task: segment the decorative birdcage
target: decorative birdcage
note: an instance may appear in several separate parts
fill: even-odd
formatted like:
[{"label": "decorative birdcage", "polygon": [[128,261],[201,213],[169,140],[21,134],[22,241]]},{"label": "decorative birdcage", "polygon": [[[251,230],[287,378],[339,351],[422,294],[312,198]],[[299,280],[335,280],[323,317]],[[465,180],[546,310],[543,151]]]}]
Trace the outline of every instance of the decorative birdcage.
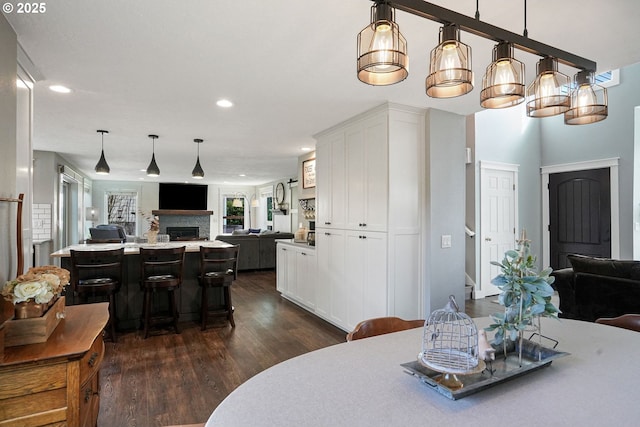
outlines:
[{"label": "decorative birdcage", "polygon": [[420,362],[425,366],[435,371],[442,373],[440,377],[435,379],[451,388],[462,388],[462,383],[455,375],[463,375],[479,372],[484,369],[484,363],[478,356],[478,333],[476,325],[468,315],[460,312],[455,299],[452,294],[447,304],[443,309],[435,310],[430,316],[425,324],[424,331],[422,349],[418,357]]}]

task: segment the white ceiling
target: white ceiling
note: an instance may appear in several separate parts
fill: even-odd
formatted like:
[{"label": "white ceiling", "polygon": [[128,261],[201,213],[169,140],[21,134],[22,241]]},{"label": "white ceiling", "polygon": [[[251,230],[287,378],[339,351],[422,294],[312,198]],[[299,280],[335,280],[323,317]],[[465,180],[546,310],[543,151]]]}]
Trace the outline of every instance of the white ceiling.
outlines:
[{"label": "white ceiling", "polygon": [[[295,174],[302,147],[314,146],[313,134],[386,101],[421,107],[431,107],[463,114],[478,112],[481,78],[490,61],[493,42],[462,32],[462,41],[472,46],[476,87],[468,96],[446,100],[431,99],[425,95],[424,80],[428,71],[428,54],[438,41],[438,24],[400,11],[396,20],[409,45],[410,75],[404,82],[386,87],[371,87],[356,79],[356,34],[369,23],[370,0],[251,0],[223,1],[201,0],[59,0],[46,2],[47,12],[38,15],[4,14],[16,32],[20,43],[44,78],[35,85],[34,150],[56,151],[94,178],[105,179],[93,172],[100,150],[99,128],[111,131],[105,138],[105,154],[112,171],[106,179],[174,182],[190,181],[197,151],[193,138],[202,138],[201,159],[206,183],[255,185]],[[529,0],[527,16],[528,37],[598,62],[598,72],[640,62],[640,2],[636,0]],[[481,20],[517,33],[523,30],[523,1],[480,0]],[[146,169],[151,157],[151,142],[147,134],[158,134],[156,157],[162,175],[150,179],[139,169]],[[473,17],[476,1],[433,0],[437,4]],[[536,57],[516,50],[516,57],[527,65],[527,84],[534,78]],[[47,90],[52,83],[66,85],[74,91],[66,96]],[[214,104],[220,98],[230,98],[236,105],[224,111]],[[572,75],[577,71],[566,67],[563,72]]]}]

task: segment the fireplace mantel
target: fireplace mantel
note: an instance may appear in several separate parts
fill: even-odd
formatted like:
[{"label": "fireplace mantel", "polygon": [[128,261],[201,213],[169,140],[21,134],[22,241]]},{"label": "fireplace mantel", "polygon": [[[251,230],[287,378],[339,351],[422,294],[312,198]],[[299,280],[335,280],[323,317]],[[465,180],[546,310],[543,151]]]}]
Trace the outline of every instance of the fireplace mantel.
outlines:
[{"label": "fireplace mantel", "polygon": [[181,210],[165,209],[160,210],[153,210],[152,213],[154,215],[171,215],[192,216],[196,216],[213,215],[213,211],[205,210]]}]

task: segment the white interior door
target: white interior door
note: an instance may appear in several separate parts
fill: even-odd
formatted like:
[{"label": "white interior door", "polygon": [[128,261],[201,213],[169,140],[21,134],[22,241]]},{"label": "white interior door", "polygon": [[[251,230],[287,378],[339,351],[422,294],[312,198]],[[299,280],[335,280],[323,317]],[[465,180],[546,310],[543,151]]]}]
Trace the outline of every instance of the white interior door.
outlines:
[{"label": "white interior door", "polygon": [[480,281],[476,284],[475,299],[500,293],[500,289],[491,284],[491,280],[500,273],[499,267],[491,265],[491,261],[501,261],[506,251],[515,248],[515,244],[517,225],[517,165],[511,165],[481,162],[480,181],[481,192],[480,205],[481,214],[480,235]]}]

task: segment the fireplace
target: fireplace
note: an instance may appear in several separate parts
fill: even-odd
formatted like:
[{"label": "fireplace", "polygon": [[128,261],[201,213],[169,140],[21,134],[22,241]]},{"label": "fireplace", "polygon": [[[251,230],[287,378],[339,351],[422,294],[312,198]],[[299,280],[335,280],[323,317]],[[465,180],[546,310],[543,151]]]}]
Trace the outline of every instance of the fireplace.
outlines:
[{"label": "fireplace", "polygon": [[166,227],[166,232],[170,237],[170,241],[182,240],[199,239],[199,227]]}]

